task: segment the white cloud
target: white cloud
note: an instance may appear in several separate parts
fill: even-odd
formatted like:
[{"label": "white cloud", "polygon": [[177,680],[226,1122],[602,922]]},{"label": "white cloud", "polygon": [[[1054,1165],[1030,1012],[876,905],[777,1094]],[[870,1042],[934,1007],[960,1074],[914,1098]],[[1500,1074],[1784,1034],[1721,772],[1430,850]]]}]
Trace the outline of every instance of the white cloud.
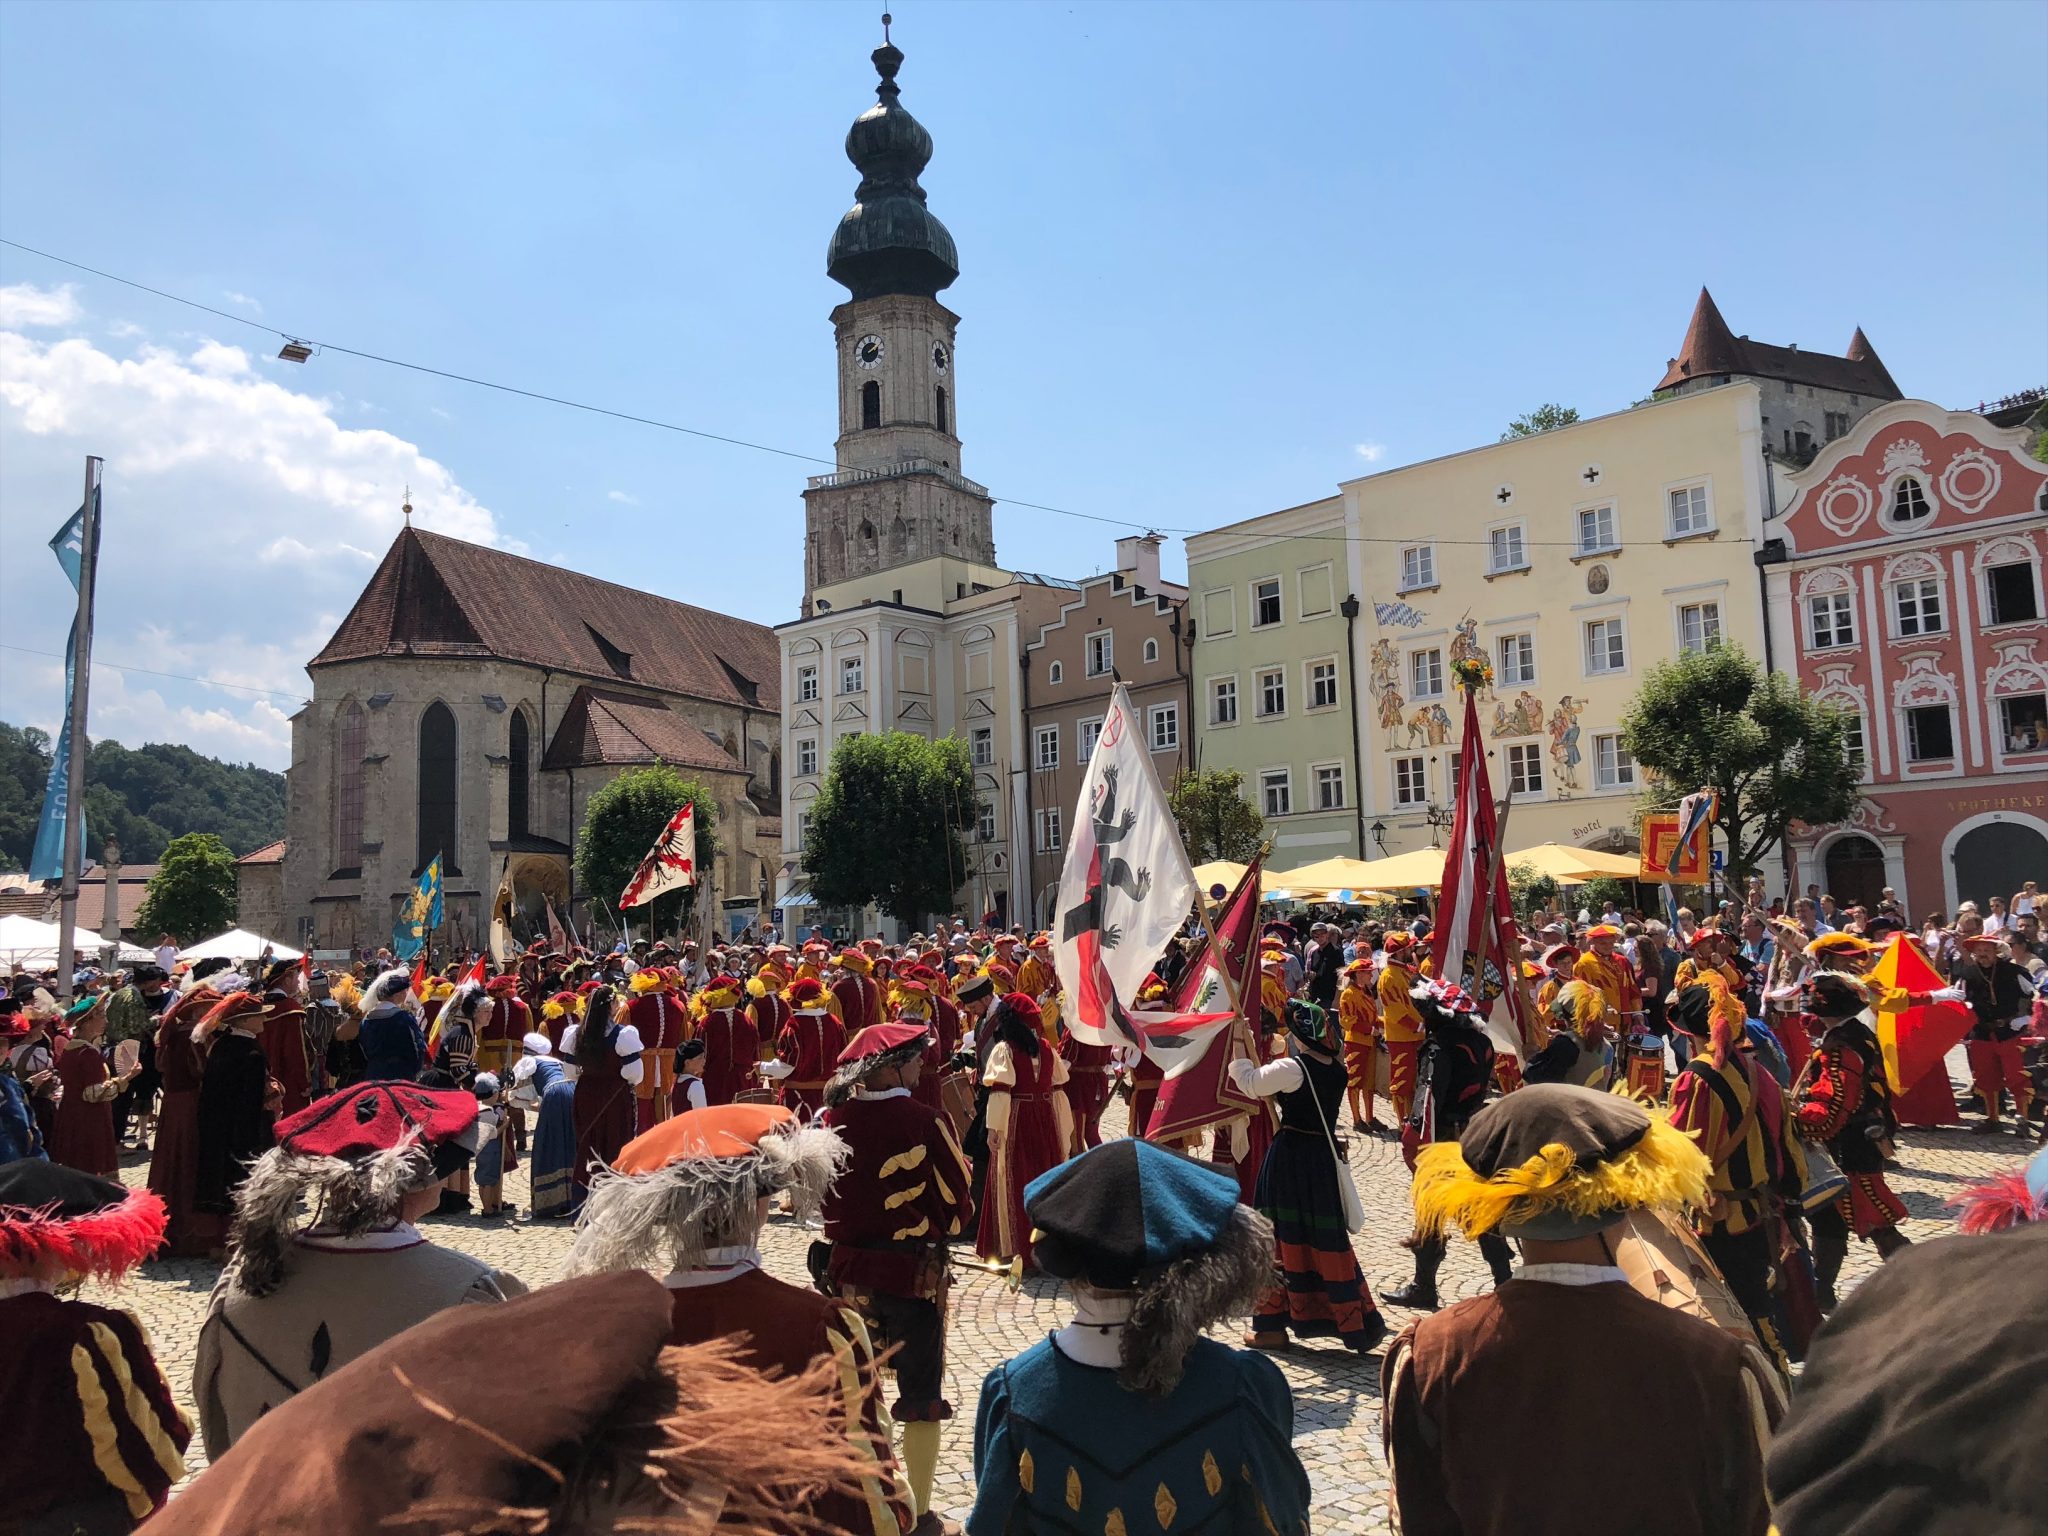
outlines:
[{"label": "white cloud", "polygon": [[[286,693],[276,698],[95,666],[91,733],[135,744],[148,740],[183,741],[202,751],[282,768],[289,760],[289,715],[310,685],[303,670],[354,600],[369,569],[398,533],[407,486],[419,525],[465,539],[517,548],[447,467],[392,432],[344,426],[335,418],[339,405],[273,382],[267,360],[208,338],[173,347],[142,344],[131,354],[79,335],[43,340],[0,328],[0,503],[11,510],[0,526],[0,563],[12,572],[0,639],[39,648],[68,621],[71,592],[42,544],[78,500],[78,462],[89,452],[106,459],[106,520],[101,562],[97,660]],[[61,709],[61,661],[33,668],[11,652],[0,668],[0,718],[46,723]]]},{"label": "white cloud", "polygon": [[613,502],[633,506],[639,505],[639,498],[625,491],[613,489],[607,492],[607,499]]},{"label": "white cloud", "polygon": [[53,289],[40,288],[31,284],[0,285],[0,327],[53,327],[69,325],[79,318],[81,311],[76,299],[75,285],[67,283]]},{"label": "white cloud", "polygon": [[1378,463],[1385,455],[1387,450],[1384,444],[1372,439],[1354,444],[1354,452],[1367,463]]},{"label": "white cloud", "polygon": [[263,307],[260,301],[251,296],[235,291],[227,291],[222,295],[226,301],[239,307],[247,308],[258,314],[262,313]]}]

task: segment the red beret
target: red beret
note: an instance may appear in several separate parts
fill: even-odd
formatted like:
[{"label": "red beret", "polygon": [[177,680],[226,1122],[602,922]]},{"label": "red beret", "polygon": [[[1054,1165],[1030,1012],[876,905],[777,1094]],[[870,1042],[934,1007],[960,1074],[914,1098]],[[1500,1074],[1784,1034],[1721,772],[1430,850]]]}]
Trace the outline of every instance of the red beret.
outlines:
[{"label": "red beret", "polygon": [[997,1006],[1007,1008],[1013,1016],[1027,1023],[1034,1028],[1042,1028],[1042,1012],[1036,1000],[1028,994],[1020,992],[1010,992],[1001,999]]},{"label": "red beret", "polygon": [[394,1149],[410,1136],[430,1146],[457,1138],[474,1125],[479,1107],[474,1094],[463,1090],[436,1090],[409,1083],[380,1081],[360,1084],[327,1097],[276,1123],[277,1145],[290,1154],[350,1160]]},{"label": "red beret", "polygon": [[484,989],[488,995],[494,998],[504,998],[512,996],[516,993],[519,979],[515,973],[505,973],[489,978],[484,985]]},{"label": "red beret", "polygon": [[844,1066],[912,1044],[930,1033],[930,1026],[920,1022],[892,1022],[867,1026],[854,1035],[837,1059],[839,1065]]}]

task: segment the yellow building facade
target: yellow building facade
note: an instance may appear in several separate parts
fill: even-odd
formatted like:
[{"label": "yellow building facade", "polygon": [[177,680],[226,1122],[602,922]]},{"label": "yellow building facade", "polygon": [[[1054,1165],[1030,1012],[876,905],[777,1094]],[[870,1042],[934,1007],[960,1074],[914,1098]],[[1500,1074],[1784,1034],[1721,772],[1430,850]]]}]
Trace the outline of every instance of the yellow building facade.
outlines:
[{"label": "yellow building facade", "polygon": [[1495,797],[1512,792],[1509,846],[1551,842],[1617,850],[1636,848],[1640,778],[1621,741],[1621,719],[1649,668],[1686,650],[1721,641],[1766,656],[1752,529],[1770,509],[1758,386],[1735,383],[1351,481],[1341,487],[1358,592],[1368,596],[1356,633],[1364,810],[1378,830],[1374,852],[1405,853],[1443,835],[1430,821],[1454,803],[1463,702],[1453,684],[1452,663],[1471,653],[1485,656],[1495,675],[1479,706]]}]

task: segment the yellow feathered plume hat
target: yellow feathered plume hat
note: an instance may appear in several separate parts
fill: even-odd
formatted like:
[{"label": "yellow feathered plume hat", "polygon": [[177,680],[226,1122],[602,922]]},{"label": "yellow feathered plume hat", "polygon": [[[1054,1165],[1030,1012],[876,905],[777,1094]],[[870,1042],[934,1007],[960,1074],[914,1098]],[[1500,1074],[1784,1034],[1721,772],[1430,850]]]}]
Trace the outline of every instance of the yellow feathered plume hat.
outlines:
[{"label": "yellow feathered plume hat", "polygon": [[1459,1141],[1433,1144],[1420,1151],[1411,1195],[1421,1231],[1434,1237],[1453,1223],[1471,1237],[1499,1228],[1506,1236],[1558,1241],[1599,1232],[1633,1209],[1705,1206],[1712,1163],[1684,1133],[1629,1099],[1568,1084],[1528,1085],[1486,1106],[1471,1120]]}]

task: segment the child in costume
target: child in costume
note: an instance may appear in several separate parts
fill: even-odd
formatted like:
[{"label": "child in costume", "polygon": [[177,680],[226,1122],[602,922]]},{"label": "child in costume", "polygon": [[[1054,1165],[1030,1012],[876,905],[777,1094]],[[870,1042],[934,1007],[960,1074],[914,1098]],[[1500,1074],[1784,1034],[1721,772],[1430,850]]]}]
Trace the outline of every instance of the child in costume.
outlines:
[{"label": "child in costume", "polygon": [[1311,1504],[1308,1478],[1292,1446],[1293,1407],[1287,1383],[1272,1362],[1201,1336],[1206,1327],[1240,1313],[1265,1286],[1271,1274],[1272,1232],[1267,1220],[1238,1202],[1236,1181],[1227,1174],[1146,1141],[1125,1138],[1091,1150],[1034,1180],[1025,1196],[1041,1269],[1069,1283],[1075,1315],[1063,1328],[986,1376],[975,1433],[976,1501],[966,1527],[971,1536],[1027,1530],[1306,1532]]}]

